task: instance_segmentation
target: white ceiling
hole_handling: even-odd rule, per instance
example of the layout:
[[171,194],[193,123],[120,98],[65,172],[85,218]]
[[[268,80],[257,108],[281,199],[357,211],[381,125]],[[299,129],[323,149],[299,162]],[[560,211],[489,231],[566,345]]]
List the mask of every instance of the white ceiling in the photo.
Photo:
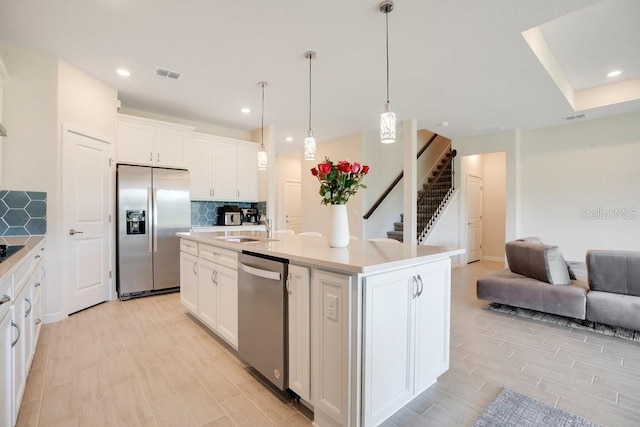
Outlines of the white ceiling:
[[[308,125],[308,63],[303,52],[314,49],[312,127],[319,142],[364,130],[376,133],[385,98],[385,22],[376,0],[215,0],[58,0],[0,1],[0,42],[51,53],[117,88],[123,107],[210,123],[249,131],[260,127],[260,89],[256,82],[266,80],[265,123],[275,126],[278,152],[299,155]],[[595,4],[598,0],[395,0],[395,9],[389,16],[390,42],[390,100],[399,120],[415,118],[425,127],[454,139],[476,134],[479,128],[529,129],[562,124],[573,110],[520,33]],[[640,47],[637,0],[605,0],[618,3],[623,13],[599,13],[599,19],[573,19],[562,27],[548,29],[551,47],[565,52],[557,58],[569,57],[571,81],[577,86],[590,85],[613,66],[637,73]],[[585,111],[587,119],[640,110],[640,100]],[[177,82],[154,75],[156,66],[184,73]],[[133,73],[128,79],[114,74],[122,66]],[[254,111],[247,116],[239,112],[245,105]],[[580,40],[569,45],[569,39],[577,35]],[[584,40],[584,34],[598,35]],[[292,135],[294,142],[283,140]],[[553,43],[566,38],[567,43]]]

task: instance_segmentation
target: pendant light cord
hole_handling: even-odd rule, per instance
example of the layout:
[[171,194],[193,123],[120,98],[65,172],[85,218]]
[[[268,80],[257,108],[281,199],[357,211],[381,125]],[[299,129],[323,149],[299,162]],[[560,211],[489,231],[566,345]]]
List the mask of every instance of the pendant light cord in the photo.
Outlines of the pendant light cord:
[[262,107],[261,128],[261,148],[264,152],[264,98],[265,90],[264,86],[265,86],[264,82],[261,84],[262,88]]
[[311,73],[312,69],[311,66],[312,56],[314,55],[309,55],[309,129],[307,130],[311,131],[311,109],[312,101],[311,82],[312,82]]
[[388,16],[389,12],[385,12],[386,28],[386,82],[387,100],[387,104],[389,104],[389,41],[388,20]]

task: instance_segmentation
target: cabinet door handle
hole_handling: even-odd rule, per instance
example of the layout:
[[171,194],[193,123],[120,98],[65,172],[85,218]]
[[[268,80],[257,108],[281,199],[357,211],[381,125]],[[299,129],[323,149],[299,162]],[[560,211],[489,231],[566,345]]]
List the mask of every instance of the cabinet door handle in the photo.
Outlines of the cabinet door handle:
[[34,285],[34,287],[40,287],[41,285],[41,283],[40,282],[36,282]]
[[7,295],[2,295],[0,298],[0,305],[1,305],[10,301],[12,299]]
[[293,274],[289,273],[286,280],[285,284],[287,293],[288,295],[292,295],[292,292],[290,288],[290,281],[292,277],[292,275]]
[[24,317],[25,317],[25,320],[29,315],[32,309],[32,304],[29,298],[27,297],[25,297],[25,300],[28,304],[29,302],[29,308],[30,309],[26,310]]
[[215,196],[215,188],[213,188],[212,191],[212,196]]
[[193,271],[194,275],[197,275],[196,264],[194,261],[193,266]]
[[150,154],[149,161],[152,162],[153,162],[153,154],[152,152],[148,153]]
[[35,255],[34,259],[39,259],[41,257],[38,253],[37,255]]
[[158,151],[157,156],[157,163],[160,163],[160,156]]
[[35,324],[37,325],[41,323],[41,319],[39,318],[35,320]]
[[212,283],[216,284],[216,281],[215,276],[216,272],[214,269],[211,274],[211,279]]
[[46,268],[45,270],[44,266],[41,266],[41,277],[45,277],[46,273]]
[[18,325],[12,319],[11,324],[11,326],[15,327],[18,333],[18,335],[15,341],[12,342],[11,347],[11,348],[15,347],[15,346],[19,340],[20,336],[20,329]]
[[237,190],[237,198],[239,198],[240,197],[239,190]]
[[423,281],[420,275],[417,276],[420,285],[418,294],[416,295],[419,297],[420,297],[423,291],[424,286]]
[[418,287],[417,280],[416,276],[412,276],[412,284],[413,286],[412,299],[415,299],[418,293]]
[[74,236],[72,235],[79,234],[83,234],[83,231],[79,231],[72,229],[69,230],[69,235]]

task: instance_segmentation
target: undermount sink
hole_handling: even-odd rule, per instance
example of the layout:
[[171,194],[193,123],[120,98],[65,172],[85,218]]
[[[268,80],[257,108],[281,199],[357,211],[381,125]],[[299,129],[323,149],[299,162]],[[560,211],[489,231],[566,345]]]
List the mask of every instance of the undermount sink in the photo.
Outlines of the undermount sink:
[[242,243],[268,242],[273,241],[277,241],[276,239],[262,238],[257,238],[242,236],[219,236],[214,238],[219,240],[223,240],[227,242]]

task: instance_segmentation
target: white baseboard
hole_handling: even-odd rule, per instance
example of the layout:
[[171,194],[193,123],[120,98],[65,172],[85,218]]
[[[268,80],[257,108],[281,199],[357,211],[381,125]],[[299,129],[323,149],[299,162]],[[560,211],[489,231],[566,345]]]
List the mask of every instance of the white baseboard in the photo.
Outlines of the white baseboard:
[[505,262],[505,258],[503,257],[488,256],[484,256],[483,255],[482,260],[486,261],[499,262]]
[[44,315],[42,319],[42,323],[46,324],[49,323],[54,323],[64,319],[68,317],[66,313],[60,312]]

